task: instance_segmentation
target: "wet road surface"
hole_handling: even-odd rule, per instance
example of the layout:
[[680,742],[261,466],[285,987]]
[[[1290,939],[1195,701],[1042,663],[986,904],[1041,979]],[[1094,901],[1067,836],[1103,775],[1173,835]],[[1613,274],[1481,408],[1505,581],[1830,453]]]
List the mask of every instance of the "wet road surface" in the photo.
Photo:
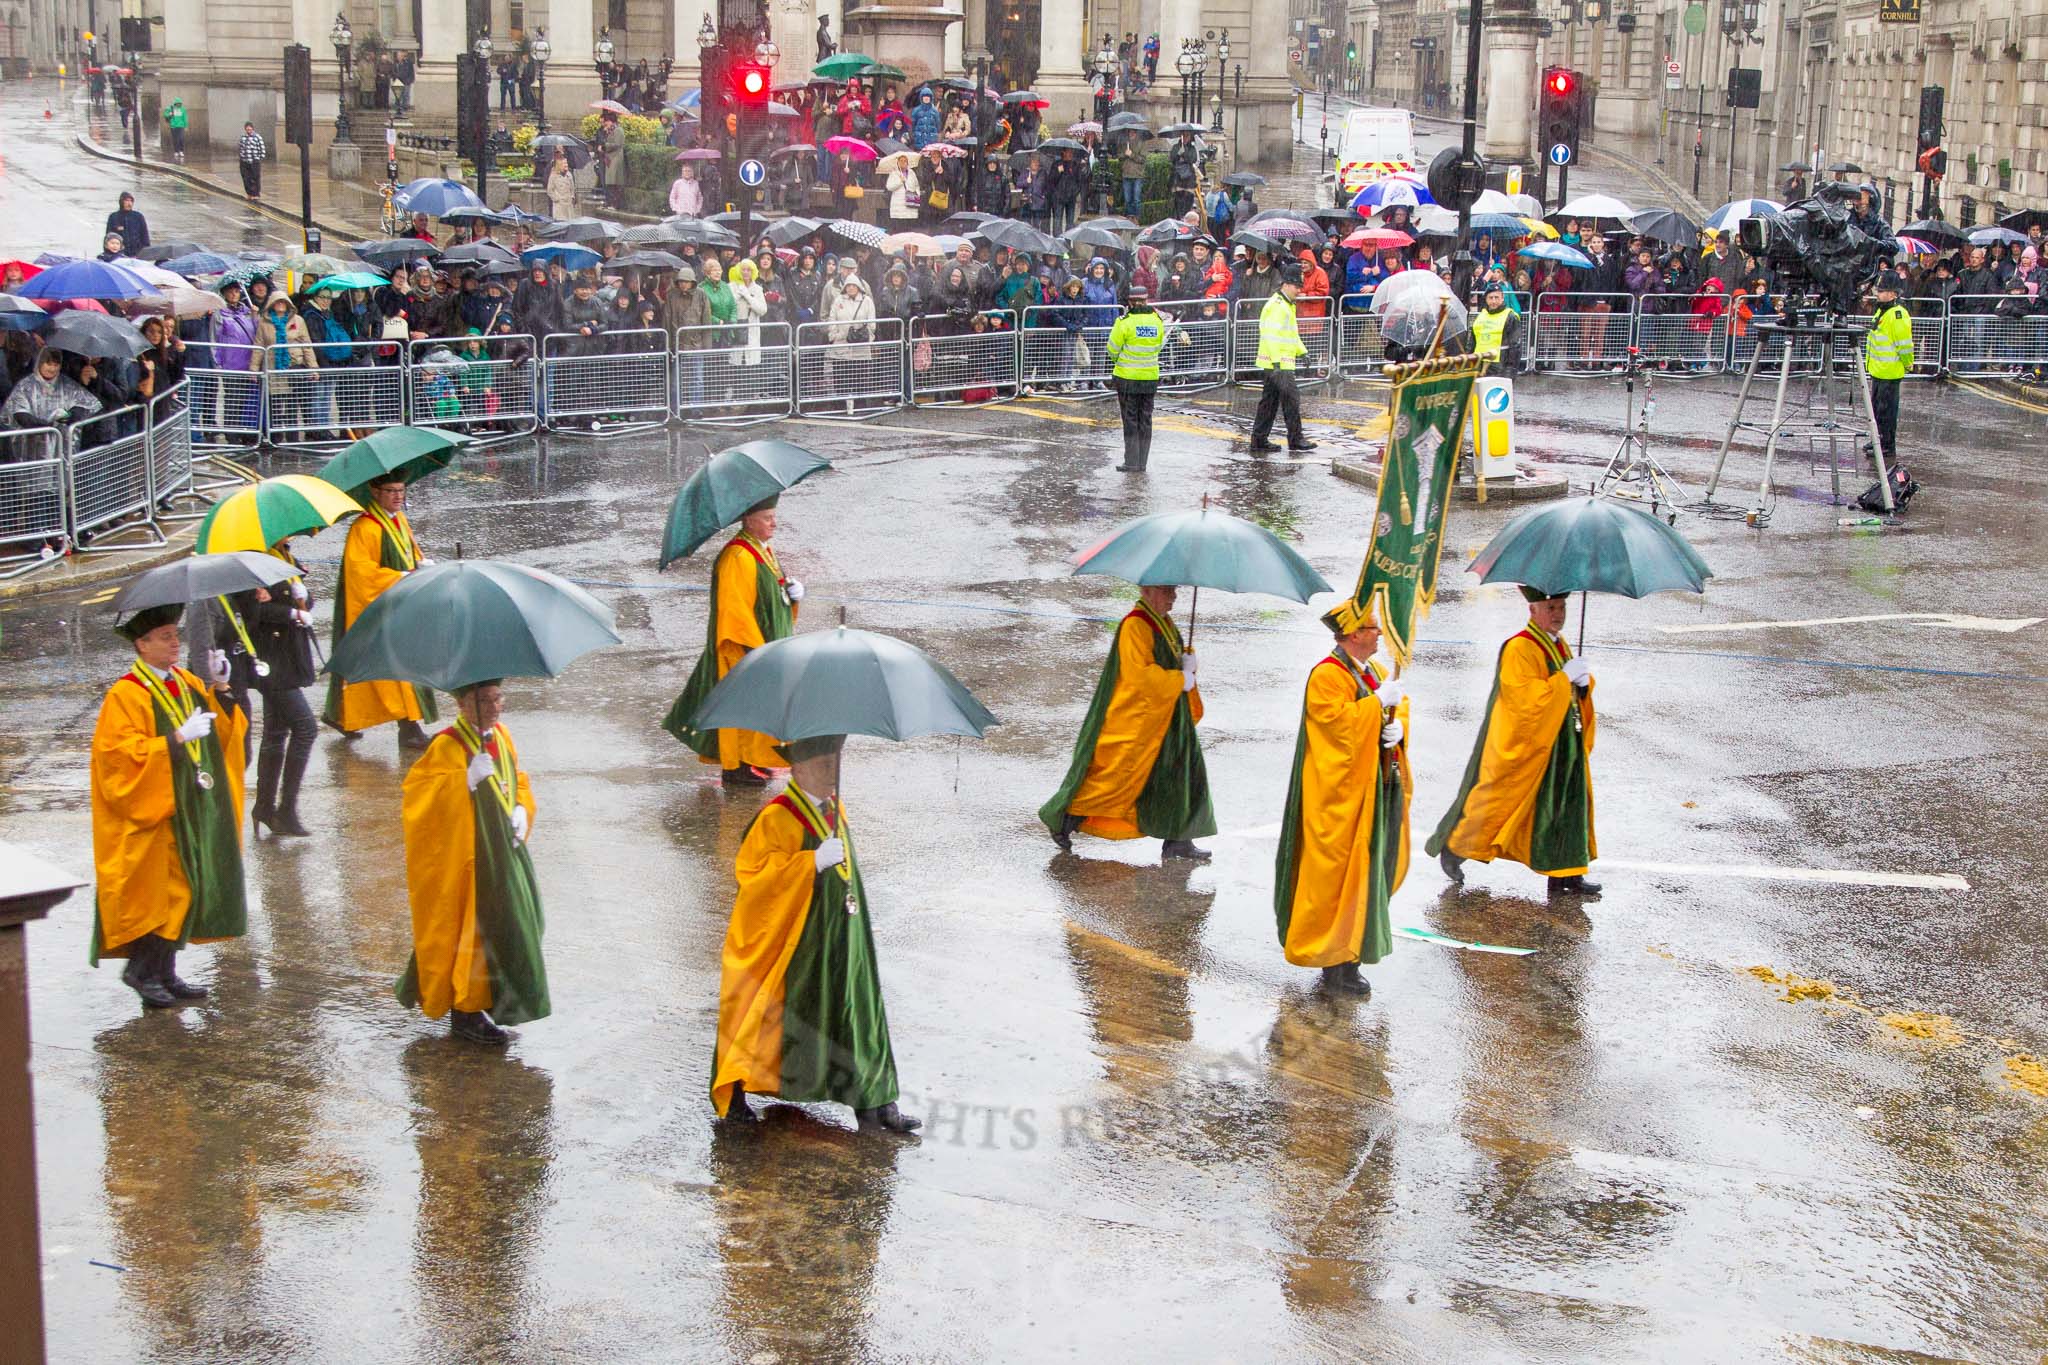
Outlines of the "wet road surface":
[[[1453,795],[1518,596],[1460,573],[1513,507],[1453,510],[1443,592],[1413,669],[1416,857],[1393,920],[1539,952],[1519,959],[1399,941],[1365,1004],[1329,1003],[1277,951],[1271,863],[1304,674],[1328,645],[1307,607],[1211,592],[1201,599],[1205,747],[1222,833],[1208,868],[1159,867],[1152,842],[1055,852],[1032,813],[1056,785],[1128,588],[1068,574],[1067,557],[1128,517],[1213,499],[1286,535],[1336,584],[1356,576],[1372,495],[1309,462],[1247,460],[1248,390],[1165,403],[1150,476],[1122,477],[1109,407],[1042,402],[769,427],[836,462],[785,500],[777,551],[808,588],[802,628],[848,622],[905,636],[945,661],[1003,720],[985,742],[853,740],[846,758],[906,1108],[927,1122],[913,1144],[854,1133],[845,1110],[775,1108],[756,1130],[720,1131],[705,1096],[732,857],[758,799],[727,795],[657,725],[703,644],[707,555],[654,572],[667,498],[728,432],[515,442],[418,488],[412,514],[430,554],[510,557],[579,579],[617,608],[623,644],[552,681],[511,684],[507,710],[541,808],[534,835],[555,1009],[501,1056],[451,1042],[390,995],[409,948],[393,736],[319,740],[304,801],[312,839],[249,844],[250,935],[184,958],[213,1000],[145,1018],[112,969],[87,968],[88,896],[29,931],[50,1347],[53,1360],[974,1360],[1028,1356],[1595,1361],[2037,1359],[2047,1347],[2048,1230],[2039,1211],[2048,1109],[2016,1058],[2048,1052],[2034,799],[2045,783],[2042,625],[2008,631],[1905,620],[1674,634],[1666,628],[1923,613],[2022,619],[2038,608],[2042,414],[1951,388],[1908,389],[1902,442],[1927,487],[1901,530],[1841,530],[1822,474],[1790,462],[1771,527],[1681,516],[1718,575],[1704,599],[1595,600],[1587,640],[1603,720],[1594,761],[1605,899],[1577,911],[1546,905],[1533,875],[1497,864],[1454,893],[1418,846]],[[127,663],[104,606],[49,598],[0,608],[0,831],[50,858],[90,870],[85,748],[102,689]],[[1523,447],[1588,479],[1617,441],[1622,394],[1604,379],[1522,385]],[[1730,381],[1664,385],[1657,448],[1697,495],[1730,403]],[[1384,391],[1360,383],[1310,397],[1317,456],[1369,452]],[[8,193],[102,196],[103,173],[31,134],[7,156]],[[232,220],[236,209],[152,183],[144,204],[160,237]],[[306,546],[324,600],[341,535]],[[1876,873],[1876,885],[1785,878],[1812,869]]]

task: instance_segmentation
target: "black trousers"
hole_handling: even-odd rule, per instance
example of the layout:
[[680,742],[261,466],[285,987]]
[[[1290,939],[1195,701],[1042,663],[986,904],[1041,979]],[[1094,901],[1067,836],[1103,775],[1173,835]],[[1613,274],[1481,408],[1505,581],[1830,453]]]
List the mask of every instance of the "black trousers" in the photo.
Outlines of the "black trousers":
[[1283,415],[1290,446],[1299,446],[1304,443],[1297,386],[1294,371],[1277,368],[1262,371],[1263,386],[1251,433],[1251,443],[1256,446],[1268,441],[1277,414]]
[[263,726],[258,761],[256,809],[263,811],[295,811],[302,780],[318,730],[318,721],[301,687],[282,687],[263,689]]
[[1882,379],[1872,378],[1871,382],[1871,399],[1882,451],[1888,464],[1896,460],[1896,433],[1899,411],[1899,398],[1902,381],[1897,379]]
[[1153,413],[1156,395],[1154,385],[1144,381],[1112,381],[1116,383],[1124,443],[1124,465],[1140,470],[1147,467],[1153,429]]
[[252,161],[242,161],[238,163],[242,182],[246,195],[252,199],[261,195],[261,162]]

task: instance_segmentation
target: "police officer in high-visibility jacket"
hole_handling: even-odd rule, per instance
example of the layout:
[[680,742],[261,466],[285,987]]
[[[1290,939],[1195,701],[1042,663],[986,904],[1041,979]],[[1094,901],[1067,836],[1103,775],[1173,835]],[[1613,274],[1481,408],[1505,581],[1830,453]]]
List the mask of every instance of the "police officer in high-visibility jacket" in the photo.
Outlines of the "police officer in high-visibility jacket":
[[1487,363],[1487,375],[1514,375],[1519,369],[1521,318],[1507,307],[1504,287],[1498,281],[1487,284],[1483,297],[1484,306],[1472,315],[1470,329],[1474,355]]
[[1113,326],[1106,343],[1107,353],[1113,362],[1112,385],[1118,395],[1124,442],[1124,461],[1116,468],[1121,472],[1145,472],[1149,458],[1155,397],[1160,375],[1160,358],[1167,333],[1167,321],[1150,306],[1148,290],[1135,284],[1126,291],[1126,310]]
[[1295,362],[1307,352],[1297,327],[1296,305],[1301,278],[1298,268],[1289,267],[1283,276],[1279,291],[1268,299],[1261,312],[1257,361],[1263,384],[1251,435],[1250,450],[1254,453],[1268,453],[1280,449],[1268,440],[1277,413],[1284,415],[1290,452],[1304,452],[1316,448],[1316,443],[1306,439],[1302,430],[1299,399],[1295,381]]
[[1888,467],[1896,462],[1896,436],[1901,382],[1914,363],[1914,347],[1910,312],[1899,302],[1900,281],[1895,273],[1887,271],[1880,275],[1875,288],[1875,306],[1871,331],[1867,334],[1864,361],[1871,388],[1871,400],[1881,446]]

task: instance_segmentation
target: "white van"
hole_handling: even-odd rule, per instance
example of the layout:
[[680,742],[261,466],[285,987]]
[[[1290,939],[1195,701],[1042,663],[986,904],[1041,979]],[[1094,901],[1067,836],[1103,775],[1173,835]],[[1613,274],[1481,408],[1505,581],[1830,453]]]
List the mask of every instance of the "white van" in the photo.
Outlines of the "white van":
[[1418,163],[1412,118],[1408,110],[1397,108],[1357,108],[1346,114],[1336,148],[1336,171],[1322,177],[1329,203],[1337,207],[1347,207],[1352,197],[1366,185],[1396,171],[1415,169]]

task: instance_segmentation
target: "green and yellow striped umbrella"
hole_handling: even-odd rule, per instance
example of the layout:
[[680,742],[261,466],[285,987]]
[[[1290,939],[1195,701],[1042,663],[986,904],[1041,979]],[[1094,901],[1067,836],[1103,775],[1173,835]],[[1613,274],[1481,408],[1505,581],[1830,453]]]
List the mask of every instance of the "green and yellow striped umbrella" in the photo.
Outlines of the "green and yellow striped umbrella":
[[265,551],[286,538],[324,529],[342,516],[362,510],[358,503],[323,478],[297,474],[273,477],[236,492],[211,508],[198,526],[194,551],[203,554],[242,550]]

